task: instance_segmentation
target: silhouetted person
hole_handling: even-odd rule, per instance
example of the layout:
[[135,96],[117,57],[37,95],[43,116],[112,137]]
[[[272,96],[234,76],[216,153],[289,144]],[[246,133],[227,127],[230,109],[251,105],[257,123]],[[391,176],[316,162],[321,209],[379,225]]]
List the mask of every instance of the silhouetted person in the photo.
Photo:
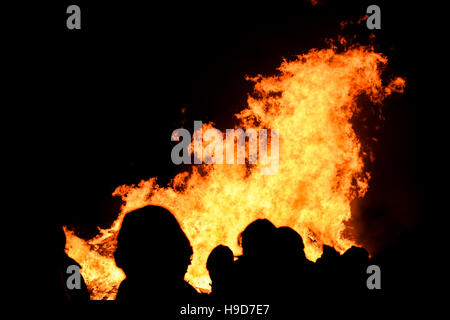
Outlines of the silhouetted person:
[[220,245],[212,250],[208,258],[206,266],[210,276],[212,282],[211,286],[211,290],[210,297],[214,299],[224,298],[229,297],[232,295],[234,279],[234,256],[232,250],[226,246]]
[[327,245],[323,245],[323,252],[321,256],[316,262],[317,264],[322,265],[332,266],[338,264],[340,255],[333,247]]
[[280,227],[276,230],[275,237],[275,244],[274,257],[276,264],[275,272],[278,279],[276,287],[277,291],[277,295],[286,299],[294,299],[305,292],[311,292],[315,285],[315,276],[312,263],[305,257],[303,240],[300,235],[296,231],[289,227]]
[[304,252],[304,247],[303,240],[300,235],[296,231],[289,227],[284,226],[277,228],[276,233],[276,252],[282,257],[295,257],[301,259],[306,259]]
[[315,264],[315,268],[317,273],[317,291],[321,293],[325,300],[331,299],[335,299],[340,291],[342,291],[342,286],[343,284],[341,280],[342,275],[341,272],[341,266],[340,255],[332,246],[323,245],[323,252],[321,257],[317,260]]
[[241,298],[254,300],[269,299],[271,295],[275,295],[276,281],[275,267],[276,263],[274,256],[275,237],[276,227],[269,221],[265,219],[258,219],[247,226],[245,230],[240,235],[238,241],[242,248],[243,253],[235,263],[235,268],[237,276],[237,284],[236,293]]
[[[54,301],[67,302],[74,302],[89,301],[89,293],[83,278],[81,274],[74,275],[76,271],[67,268],[74,266],[81,268],[76,261],[67,256],[64,250],[65,249],[66,239],[62,226],[58,224],[54,228],[52,247],[54,260],[53,271],[53,277],[52,281],[53,287],[53,293],[55,294]],[[68,286],[66,282],[72,283],[71,279],[69,279],[72,275],[79,276],[79,288]]]
[[368,292],[366,283],[367,275],[366,271],[369,264],[369,256],[367,251],[363,248],[352,246],[342,255],[341,259],[341,278],[345,285],[343,288],[347,293],[349,295],[357,295],[359,296]]
[[163,304],[173,305],[179,303],[188,303],[198,295],[194,288],[184,281],[186,271],[191,262],[192,248],[188,239],[175,218],[167,209],[157,206],[147,206],[129,213],[125,217],[118,236],[118,246],[114,255],[118,266],[124,270],[127,278],[121,284],[118,291],[117,300],[122,301],[146,302],[157,307]]

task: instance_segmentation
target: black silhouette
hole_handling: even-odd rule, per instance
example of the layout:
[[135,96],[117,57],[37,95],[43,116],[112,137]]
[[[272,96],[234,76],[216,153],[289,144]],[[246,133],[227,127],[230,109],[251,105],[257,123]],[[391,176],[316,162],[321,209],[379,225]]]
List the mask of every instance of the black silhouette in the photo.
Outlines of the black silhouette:
[[276,262],[273,259],[276,240],[276,228],[269,220],[263,219],[258,219],[247,226],[245,230],[239,235],[238,243],[241,245],[243,254],[235,261],[236,283],[236,288],[235,292],[238,297],[244,299],[257,299],[262,298],[266,299],[275,294],[276,286],[276,279],[269,276],[275,273]]
[[340,256],[338,252],[332,247],[325,245],[324,244],[322,256],[316,261],[317,283],[317,292],[321,292],[324,297],[327,300],[331,299],[336,296],[339,291],[342,290],[341,284],[340,265]]
[[369,264],[369,256],[367,251],[363,248],[353,246],[344,253],[341,257],[341,267],[342,273],[341,277],[342,287],[343,290],[347,291],[348,294],[355,295],[362,295],[368,292],[365,280],[367,277],[366,271]]
[[206,267],[207,267],[212,283],[211,284],[211,290],[210,297],[217,299],[222,298],[228,297],[232,295],[234,288],[234,275],[235,277],[234,268],[234,258],[233,253],[230,248],[220,245],[212,250],[208,258]]
[[123,269],[127,278],[121,283],[116,300],[132,302],[144,301],[155,304],[175,304],[181,301],[190,301],[198,296],[194,288],[184,281],[184,276],[191,261],[192,249],[189,241],[173,215],[167,209],[157,206],[147,206],[129,213],[125,217],[118,238],[118,247],[114,254],[117,265]]
[[[413,242],[418,237],[407,234],[372,258],[364,248],[352,247],[341,255],[331,246],[323,245],[323,255],[314,263],[306,259],[302,237],[290,227],[275,227],[269,220],[260,219],[249,224],[237,239],[242,248],[242,255],[235,260],[233,252],[227,246],[219,245],[211,251],[206,264],[211,280],[211,294],[202,296],[184,280],[193,252],[189,241],[174,216],[166,209],[156,206],[148,206],[129,213],[125,217],[118,238],[118,246],[115,254],[116,264],[125,271],[127,277],[120,286],[117,297],[118,302],[140,302],[150,307],[161,310],[162,306],[171,307],[166,311],[178,313],[181,305],[220,305],[225,303],[270,304],[278,316],[287,317],[298,314],[299,301],[314,310],[326,303],[328,307],[320,312],[330,312],[350,302],[361,306],[372,303],[388,302],[407,289],[409,297],[413,298],[415,285],[420,277],[423,260],[414,268],[414,250],[410,245],[423,246],[419,241]],[[60,227],[54,235],[58,238],[53,249],[58,259],[54,282],[57,301],[86,301],[90,297],[83,281],[81,290],[68,290],[65,284],[67,277],[63,272],[68,265],[77,264],[64,253],[65,237]],[[372,264],[379,265],[383,271],[383,288],[388,289],[387,294],[382,294],[380,290],[369,290],[366,281],[368,277],[367,267]]]
[[306,259],[303,241],[300,235],[294,230],[288,227],[280,227],[276,230],[274,258],[276,263],[275,268],[277,283],[277,288],[278,296],[284,299],[292,299],[299,296],[303,292],[311,292],[314,288],[316,276],[312,267],[312,263]]

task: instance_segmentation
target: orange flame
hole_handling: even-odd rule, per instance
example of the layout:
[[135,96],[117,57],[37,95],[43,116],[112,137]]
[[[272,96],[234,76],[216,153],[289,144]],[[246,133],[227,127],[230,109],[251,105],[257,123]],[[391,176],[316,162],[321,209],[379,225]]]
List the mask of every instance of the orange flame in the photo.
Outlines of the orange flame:
[[[195,253],[185,279],[200,290],[209,291],[210,281],[205,265],[208,255],[215,246],[222,244],[229,246],[237,256],[242,252],[237,243],[238,234],[250,223],[258,218],[267,218],[277,226],[290,226],[304,238],[306,258],[314,261],[321,256],[323,244],[332,246],[341,253],[356,243],[343,236],[344,222],[351,218],[350,202],[358,197],[363,197],[367,190],[370,176],[364,169],[361,146],[350,121],[355,112],[362,108],[355,103],[358,96],[366,93],[374,103],[381,103],[385,97],[393,92],[401,92],[405,85],[404,79],[396,78],[387,85],[383,85],[380,77],[383,65],[387,64],[387,58],[366,46],[356,46],[339,53],[336,48],[311,51],[290,62],[283,61],[276,76],[254,78],[256,95],[248,98],[248,107],[237,114],[238,128],[279,129],[279,168],[276,174],[264,175],[260,173],[261,164],[251,165],[237,165],[215,164],[199,166],[194,166],[191,173],[185,172],[178,174],[167,187],[158,186],[154,177],[135,186],[119,186],[112,195],[122,196],[125,203],[118,218],[110,229],[100,231],[99,236],[87,241],[82,240],[66,229],[67,243],[66,252],[82,266],[81,272],[91,292],[91,299],[114,299],[119,285],[124,278],[123,272],[116,267],[112,256],[116,245],[116,237],[126,213],[149,204],[164,206],[174,214],[191,242]],[[212,128],[212,124],[204,124],[204,128]]]

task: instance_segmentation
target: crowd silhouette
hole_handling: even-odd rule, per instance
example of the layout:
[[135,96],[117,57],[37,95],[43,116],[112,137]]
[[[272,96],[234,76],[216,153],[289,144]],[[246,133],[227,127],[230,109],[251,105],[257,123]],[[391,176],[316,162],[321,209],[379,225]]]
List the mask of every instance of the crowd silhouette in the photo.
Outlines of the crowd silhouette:
[[[388,288],[391,296],[412,288],[407,279],[411,278],[411,269],[405,270],[403,262],[398,258],[408,254],[407,246],[390,248],[371,258],[364,248],[352,247],[341,255],[331,246],[323,246],[323,255],[314,263],[306,259],[302,237],[293,229],[285,226],[277,227],[267,219],[258,219],[248,225],[242,232],[237,240],[242,249],[242,255],[236,258],[228,246],[220,245],[213,249],[208,257],[206,266],[211,279],[211,293],[204,294],[198,292],[183,279],[191,260],[193,251],[189,241],[176,219],[167,209],[157,206],[147,206],[126,215],[118,237],[118,246],[114,255],[117,265],[125,271],[126,278],[119,287],[116,300],[122,302],[142,302],[153,307],[172,306],[190,303],[210,303],[214,304],[227,302],[284,305],[278,309],[290,314],[294,312],[299,302],[358,301],[382,297],[381,290],[369,290],[366,283],[368,276],[367,269],[369,265],[377,264],[384,270],[382,288]],[[61,229],[56,233],[59,239],[55,248],[59,258],[55,280],[58,298],[65,301],[80,301],[90,299],[84,282],[80,290],[66,290],[64,272],[66,265],[77,263],[64,254],[64,235]],[[407,274],[402,277],[398,277],[402,272]]]

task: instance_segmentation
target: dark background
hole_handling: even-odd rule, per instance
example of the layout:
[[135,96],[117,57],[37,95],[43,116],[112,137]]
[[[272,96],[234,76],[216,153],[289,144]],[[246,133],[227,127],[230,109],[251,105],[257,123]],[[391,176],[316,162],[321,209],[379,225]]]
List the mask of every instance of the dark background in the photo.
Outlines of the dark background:
[[[369,192],[363,200],[354,203],[354,219],[348,223],[353,237],[374,253],[393,241],[404,231],[413,230],[422,236],[430,233],[429,216],[434,214],[436,202],[425,194],[429,176],[435,177],[439,172],[429,134],[430,123],[427,115],[441,113],[433,100],[433,79],[428,73],[440,47],[436,25],[438,8],[404,1],[325,1],[314,7],[307,1],[283,2],[248,2],[244,3],[216,2],[207,4],[170,2],[162,3],[119,1],[73,1],[39,4],[24,8],[15,23],[18,27],[25,19],[33,25],[25,38],[16,38],[16,43],[27,43],[21,52],[16,75],[11,81],[28,90],[16,94],[17,112],[27,116],[22,120],[28,130],[25,156],[21,158],[23,171],[38,172],[39,180],[31,188],[44,193],[41,200],[53,221],[74,227],[78,234],[86,238],[96,235],[97,226],[106,227],[115,219],[120,202],[110,196],[117,185],[137,183],[141,180],[156,176],[163,186],[178,172],[187,169],[171,164],[170,153],[174,143],[170,141],[171,131],[184,125],[190,132],[194,120],[214,121],[220,129],[233,126],[233,115],[244,107],[252,86],[245,75],[272,75],[284,57],[289,60],[313,48],[326,48],[325,39],[339,35],[356,36],[357,42],[369,43],[369,35],[372,31],[376,36],[374,43],[377,50],[387,55],[390,60],[383,79],[401,76],[407,79],[405,94],[394,94],[386,100],[384,111],[385,120],[378,131],[362,130],[360,134],[364,144],[373,136],[379,139],[378,143],[368,145],[375,155],[375,162],[367,164],[372,176]],[[346,20],[357,20],[364,15],[370,3],[381,7],[381,30],[367,30],[365,22],[340,30],[339,23]],[[81,7],[82,30],[66,30],[66,7],[74,3]]]

